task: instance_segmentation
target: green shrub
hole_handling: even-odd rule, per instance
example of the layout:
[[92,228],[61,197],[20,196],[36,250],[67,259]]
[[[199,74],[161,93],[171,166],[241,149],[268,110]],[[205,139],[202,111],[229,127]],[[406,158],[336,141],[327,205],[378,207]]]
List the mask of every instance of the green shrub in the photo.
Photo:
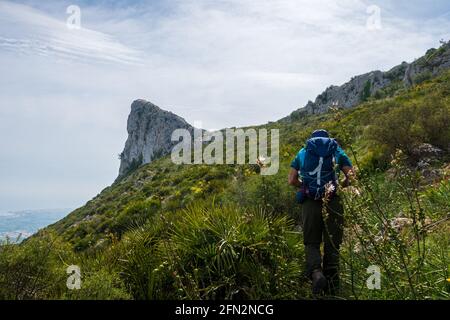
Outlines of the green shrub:
[[424,140],[427,142],[444,150],[449,150],[450,144],[450,102],[445,100],[438,96],[431,96],[426,98],[420,108],[418,108],[416,116],[419,125],[422,129],[424,133]]
[[246,210],[231,206],[217,206],[209,204],[192,206],[169,217],[164,231],[155,234],[154,224],[142,230],[130,233],[134,240],[130,252],[124,260],[128,283],[136,290],[135,298],[160,299],[231,299],[242,298],[253,299],[276,298],[294,298],[306,293],[302,289],[300,260],[302,255],[300,239],[292,230],[292,223],[285,217],[275,217],[268,215],[262,210]]
[[414,77],[413,82],[415,84],[420,84],[426,81],[431,79],[432,77],[432,73],[430,71],[426,71],[424,72],[423,72]]
[[141,200],[129,203],[125,209],[114,219],[110,227],[110,231],[120,236],[128,229],[142,225],[151,217],[157,213],[161,207],[161,203],[159,198],[153,197],[146,200]]
[[62,260],[71,256],[71,250],[69,245],[63,243],[51,233],[41,233],[40,237],[27,240],[20,244],[4,243],[0,245],[0,300],[5,300],[51,299],[58,298],[65,289],[66,279],[65,266]]
[[450,123],[450,104],[446,104],[436,97],[429,98],[419,104],[407,104],[409,105],[398,104],[394,105],[388,112],[378,118],[371,127],[367,130],[368,138],[380,145],[385,147],[388,154],[392,155],[395,150],[399,149],[406,153],[409,157],[413,157],[415,148],[421,143],[430,143],[446,150],[448,147],[448,141],[450,141],[450,128],[447,123]]
[[363,90],[360,95],[360,100],[361,102],[365,102],[370,98],[371,94],[371,88],[372,84],[371,84],[370,80],[367,80],[364,86]]
[[102,269],[88,273],[82,273],[82,277],[81,288],[77,290],[67,290],[64,296],[65,299],[76,300],[127,300],[132,298],[126,290],[125,286],[120,278],[119,274]]
[[[342,274],[344,285],[343,296],[360,299],[448,299],[449,293],[446,285],[448,257],[442,250],[448,246],[448,239],[444,240],[445,230],[448,226],[447,219],[442,217],[446,209],[434,205],[430,208],[426,200],[439,203],[450,196],[446,182],[435,192],[428,192],[428,200],[420,196],[419,175],[410,169],[401,153],[393,160],[396,180],[391,182],[384,180],[384,175],[360,177],[350,189],[341,192],[345,205],[346,235],[342,250]],[[379,267],[382,275],[382,290],[371,290],[367,288],[365,280],[369,277],[365,269],[373,264]]]

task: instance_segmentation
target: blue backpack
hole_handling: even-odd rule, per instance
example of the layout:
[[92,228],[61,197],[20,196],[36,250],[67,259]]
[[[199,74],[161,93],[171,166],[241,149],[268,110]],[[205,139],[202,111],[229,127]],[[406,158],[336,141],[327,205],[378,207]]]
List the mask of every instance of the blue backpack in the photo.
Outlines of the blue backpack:
[[305,157],[300,171],[302,176],[304,193],[311,198],[317,200],[322,199],[325,193],[325,185],[330,182],[333,184],[335,191],[337,186],[337,178],[334,166],[335,166],[335,153],[338,146],[337,142],[333,139],[325,137],[313,137],[307,141],[305,149]]

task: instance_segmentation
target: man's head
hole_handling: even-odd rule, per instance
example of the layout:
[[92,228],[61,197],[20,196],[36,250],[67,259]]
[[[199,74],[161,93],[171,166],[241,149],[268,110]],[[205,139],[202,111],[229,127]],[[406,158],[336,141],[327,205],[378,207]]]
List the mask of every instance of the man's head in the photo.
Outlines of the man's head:
[[316,130],[312,133],[311,138],[323,137],[324,138],[329,138],[329,134],[326,130],[322,129],[317,129],[319,130]]

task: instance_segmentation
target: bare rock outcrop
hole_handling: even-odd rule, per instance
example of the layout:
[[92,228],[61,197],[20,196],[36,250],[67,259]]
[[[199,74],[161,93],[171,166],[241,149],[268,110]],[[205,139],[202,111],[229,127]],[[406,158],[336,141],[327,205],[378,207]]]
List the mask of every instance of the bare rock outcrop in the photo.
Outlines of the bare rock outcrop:
[[182,118],[168,111],[163,110],[152,103],[144,100],[137,100],[132,103],[127,125],[128,137],[123,151],[120,155],[121,162],[119,172],[119,179],[140,166],[151,162],[156,159],[169,154],[176,143],[171,141],[172,132],[176,129],[186,129],[192,132],[194,128]]

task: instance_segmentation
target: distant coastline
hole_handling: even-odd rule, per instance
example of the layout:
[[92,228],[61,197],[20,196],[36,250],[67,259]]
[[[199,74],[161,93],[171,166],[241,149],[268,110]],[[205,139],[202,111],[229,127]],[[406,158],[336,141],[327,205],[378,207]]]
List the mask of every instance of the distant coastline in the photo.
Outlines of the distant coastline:
[[40,229],[45,227],[63,218],[73,210],[69,208],[59,208],[57,209],[22,210],[18,211],[0,211],[0,240],[4,240],[8,239],[12,242],[19,242],[35,233]]

